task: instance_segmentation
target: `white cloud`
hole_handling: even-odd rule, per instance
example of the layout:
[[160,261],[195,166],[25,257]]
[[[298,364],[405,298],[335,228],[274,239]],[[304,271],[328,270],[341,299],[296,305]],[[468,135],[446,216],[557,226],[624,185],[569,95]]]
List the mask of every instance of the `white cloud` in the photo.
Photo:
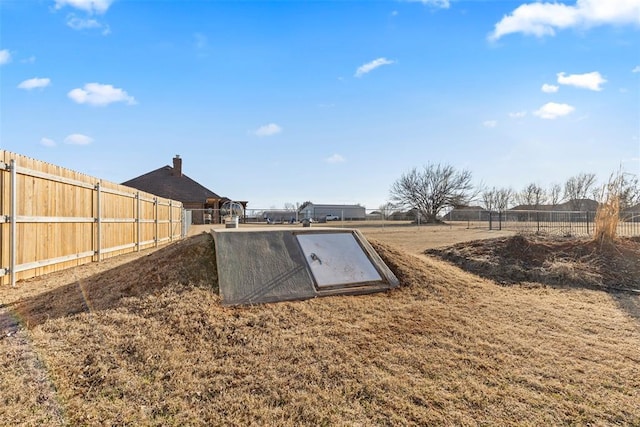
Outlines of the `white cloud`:
[[326,162],[329,163],[333,164],[338,163],[342,163],[346,161],[346,159],[342,156],[339,154],[333,154],[333,155],[325,159]]
[[558,92],[559,88],[559,86],[547,84],[546,83],[542,85],[541,90],[546,93],[554,93]]
[[555,35],[555,31],[575,27],[583,27],[587,28],[602,25],[618,25],[631,24],[640,25],[640,1],[636,0],[577,0],[574,6],[560,3],[548,3],[538,2],[520,5],[509,15],[504,16],[495,26],[493,31],[489,36],[489,40],[495,41],[508,34],[515,33],[521,33],[539,37]]
[[110,26],[101,23],[95,19],[91,18],[87,19],[77,17],[73,14],[70,14],[67,18],[66,25],[73,29],[78,31],[83,30],[102,29],[102,34],[107,35],[111,33]]
[[26,80],[20,83],[17,87],[21,89],[29,90],[37,88],[43,88],[49,86],[51,82],[49,78],[36,78],[38,77]]
[[525,111],[520,111],[518,112],[511,112],[508,114],[510,118],[516,119],[525,117],[527,114],[527,112]]
[[413,2],[418,2],[422,3],[426,5],[443,8],[449,8],[450,4],[450,0],[408,0],[406,1]]
[[262,137],[268,136],[272,136],[282,132],[282,128],[278,125],[274,123],[270,123],[268,124],[260,127],[253,133],[256,135]]
[[3,65],[9,63],[11,60],[11,55],[9,51],[10,50],[4,49],[2,50],[0,50],[0,65]]
[[96,28],[100,28],[101,24],[97,20],[93,19],[87,19],[79,18],[74,15],[69,15],[67,18],[67,26],[75,30],[79,30]]
[[30,64],[35,63],[36,59],[36,57],[32,55],[28,58],[21,60],[22,63],[26,63]]
[[608,81],[602,77],[599,72],[593,72],[582,74],[577,74],[567,75],[563,72],[557,74],[557,80],[559,84],[569,85],[574,87],[583,88],[595,91],[598,91],[602,90],[601,85]]
[[634,73],[640,73],[640,65],[639,65],[635,67],[632,71]]
[[555,119],[559,117],[567,115],[573,112],[576,109],[572,106],[567,104],[563,104],[550,102],[541,107],[540,109],[536,110],[533,114],[543,119]]
[[91,14],[95,13],[102,14],[106,12],[110,6],[113,0],[55,0],[55,8],[60,9],[67,6],[82,10]]
[[87,83],[83,89],[79,88],[73,89],[68,93],[68,97],[77,103],[82,104],[86,104],[98,106],[105,106],[111,103],[118,102],[124,102],[130,105],[136,104],[136,100],[125,91],[119,88],[115,88],[111,85],[108,85],[96,83]]
[[64,140],[65,144],[76,145],[87,145],[91,144],[94,140],[90,137],[82,134],[69,134]]
[[47,147],[52,147],[56,146],[56,142],[53,140],[49,138],[44,137],[40,139],[40,144]]
[[389,60],[383,57],[381,57],[372,61],[361,66],[356,70],[355,77],[361,77],[366,74],[379,67],[385,65],[389,65],[395,63],[395,61]]
[[488,120],[483,122],[483,126],[487,128],[494,128],[497,126],[498,122],[495,120]]

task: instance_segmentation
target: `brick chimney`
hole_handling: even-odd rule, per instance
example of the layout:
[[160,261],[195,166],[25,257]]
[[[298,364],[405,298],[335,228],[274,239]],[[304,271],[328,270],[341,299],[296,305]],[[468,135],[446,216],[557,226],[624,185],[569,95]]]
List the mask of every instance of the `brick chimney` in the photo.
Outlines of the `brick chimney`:
[[173,170],[172,175],[174,176],[181,177],[182,175],[182,160],[180,157],[180,155],[176,155],[173,159]]

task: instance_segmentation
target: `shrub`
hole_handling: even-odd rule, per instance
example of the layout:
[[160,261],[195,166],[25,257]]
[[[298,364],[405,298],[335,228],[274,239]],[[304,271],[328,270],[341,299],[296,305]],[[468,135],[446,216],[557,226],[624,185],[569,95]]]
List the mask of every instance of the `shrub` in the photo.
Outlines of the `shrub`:
[[620,217],[620,206],[621,192],[623,191],[624,175],[620,170],[616,173],[611,175],[607,184],[603,185],[599,199],[599,203],[595,219],[595,230],[594,239],[602,244],[613,243],[616,238],[618,225]]

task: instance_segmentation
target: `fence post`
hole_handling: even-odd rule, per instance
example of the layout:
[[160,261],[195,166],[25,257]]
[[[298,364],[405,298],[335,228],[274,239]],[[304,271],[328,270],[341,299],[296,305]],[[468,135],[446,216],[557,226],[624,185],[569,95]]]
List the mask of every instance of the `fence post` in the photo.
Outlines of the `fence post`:
[[586,211],[586,227],[587,235],[591,234],[590,233],[589,226],[589,211]]
[[101,187],[99,181],[95,186],[97,197],[97,209],[95,222],[97,227],[96,234],[97,246],[96,250],[97,262],[101,262]]
[[172,200],[170,200],[169,203],[169,231],[169,240],[172,241],[173,241],[173,223],[172,216],[173,218],[172,212],[172,208],[173,208],[172,204]]
[[140,250],[140,244],[141,240],[140,236],[141,228],[140,217],[141,219],[140,210],[141,204],[140,197],[140,193],[138,190],[136,193],[136,247],[136,251],[139,252]]
[[186,212],[184,208],[185,207],[182,207],[181,212],[181,238],[185,238],[186,236],[185,228],[186,218]]
[[12,288],[16,286],[16,273],[17,241],[16,235],[17,231],[17,179],[16,162],[14,158],[10,162],[11,189],[10,190],[11,194],[10,201],[11,206],[10,209],[10,280]]
[[158,197],[154,197],[155,213],[155,234],[154,238],[155,242],[155,247],[158,247],[159,241],[159,224],[158,220],[159,214],[159,206]]

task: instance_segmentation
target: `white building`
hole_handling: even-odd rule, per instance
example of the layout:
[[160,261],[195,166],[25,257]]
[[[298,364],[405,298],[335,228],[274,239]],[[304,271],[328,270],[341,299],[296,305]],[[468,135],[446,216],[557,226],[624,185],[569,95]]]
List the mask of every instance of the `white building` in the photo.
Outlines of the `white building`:
[[357,205],[350,205],[316,204],[310,203],[302,209],[301,208],[299,218],[311,218],[317,221],[325,221],[328,215],[334,217],[336,217],[342,220],[365,220],[366,216],[365,207]]

